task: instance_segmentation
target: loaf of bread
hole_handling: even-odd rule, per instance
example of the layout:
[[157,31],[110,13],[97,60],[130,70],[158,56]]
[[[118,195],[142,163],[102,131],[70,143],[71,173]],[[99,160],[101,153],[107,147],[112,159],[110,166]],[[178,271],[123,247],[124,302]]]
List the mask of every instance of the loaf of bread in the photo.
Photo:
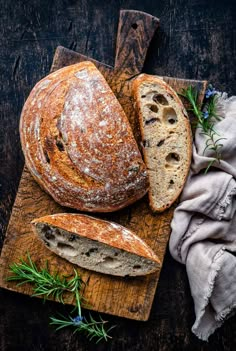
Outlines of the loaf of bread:
[[140,125],[144,158],[148,171],[150,185],[149,194],[149,203],[153,211],[161,212],[168,208],[177,199],[181,192],[190,168],[192,149],[192,141],[190,124],[187,113],[181,101],[175,91],[161,79],[155,76],[143,74],[134,80],[133,87],[134,94]]
[[119,276],[132,276],[145,275],[153,272],[160,267],[160,261],[148,245],[137,236],[133,232],[118,224],[80,214],[55,214],[35,219],[32,223],[34,231],[50,250],[71,262],[81,267],[101,273]]
[[25,103],[21,116],[20,125],[20,136],[26,164],[32,175],[42,188],[47,192],[61,205],[85,211],[98,212],[109,212],[118,210],[134,202],[143,196],[148,190],[148,179],[146,169],[127,118],[122,108],[103,76],[91,62],[83,62],[63,68],[49,75],[36,84]]

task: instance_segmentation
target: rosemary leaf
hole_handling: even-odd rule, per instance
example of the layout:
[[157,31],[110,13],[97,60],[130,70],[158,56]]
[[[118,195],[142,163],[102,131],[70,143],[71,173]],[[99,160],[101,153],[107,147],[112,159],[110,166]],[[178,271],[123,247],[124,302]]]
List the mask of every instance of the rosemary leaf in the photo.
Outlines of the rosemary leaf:
[[[202,111],[197,104],[198,98],[198,94],[196,89],[190,86],[186,89],[184,89],[180,95],[186,98],[191,105],[191,109],[197,118],[198,122],[197,124],[197,128],[201,128],[202,132],[200,134],[206,136],[206,144],[203,153],[203,156],[207,150],[211,150],[215,153],[213,154],[214,159],[210,161],[204,173],[206,174],[210,168],[215,162],[220,163],[221,159],[221,149],[223,146],[223,144],[218,142],[227,139],[222,137],[221,137],[219,133],[215,130],[214,125],[215,121],[221,119],[221,117],[217,115],[216,109],[216,105],[218,97],[214,88],[210,85],[207,90],[205,96],[206,103],[204,105]],[[219,138],[216,137],[219,136]]]

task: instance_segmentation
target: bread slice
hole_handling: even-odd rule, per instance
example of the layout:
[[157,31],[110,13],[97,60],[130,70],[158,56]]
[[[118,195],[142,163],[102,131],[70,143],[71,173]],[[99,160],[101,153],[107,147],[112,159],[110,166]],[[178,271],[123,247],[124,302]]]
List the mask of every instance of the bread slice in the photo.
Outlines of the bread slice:
[[50,74],[35,85],[25,104],[21,115],[20,126],[21,142],[26,164],[32,175],[39,185],[55,199],[60,205],[84,211],[95,212],[110,212],[118,210],[136,201],[145,195],[148,190],[148,178],[146,168],[132,131],[128,120],[120,104],[103,76],[93,63],[87,61],[65,67]]
[[137,236],[133,232],[118,224],[80,214],[57,214],[39,218],[32,221],[33,228],[37,235],[46,245],[53,252],[73,263],[81,267],[98,272],[118,276],[136,276],[149,274],[157,270],[160,266],[160,262],[158,258],[148,245]]
[[144,158],[148,171],[150,185],[149,194],[149,200],[150,206],[153,211],[161,212],[170,207],[180,194],[186,180],[190,167],[192,151],[192,140],[190,124],[187,113],[181,101],[175,91],[166,83],[161,79],[155,76],[143,74],[134,80],[133,88],[140,125]]

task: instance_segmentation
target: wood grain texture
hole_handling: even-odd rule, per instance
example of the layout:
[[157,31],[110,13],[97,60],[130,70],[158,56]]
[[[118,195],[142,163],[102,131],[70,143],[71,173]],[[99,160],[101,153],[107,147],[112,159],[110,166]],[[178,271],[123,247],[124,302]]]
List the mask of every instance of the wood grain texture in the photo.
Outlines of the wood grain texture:
[[143,65],[143,58],[145,58],[149,44],[159,24],[159,20],[155,17],[145,13],[139,11],[127,10],[120,10],[120,18],[118,28],[116,45],[115,70],[119,72],[119,71],[130,76],[138,74],[142,71]]
[[[53,267],[60,267],[61,272],[67,274],[73,271],[73,266],[64,260],[48,251],[39,241],[32,232],[30,225],[31,219],[63,211],[63,208],[59,208],[39,187],[32,179],[29,173],[25,167],[22,177],[9,225],[6,240],[2,252],[1,261],[2,267],[0,277],[0,286],[27,294],[31,292],[30,287],[18,286],[12,282],[5,282],[8,266],[20,257],[24,257],[27,249],[35,260],[42,267],[47,259]],[[128,318],[140,320],[148,320],[160,272],[154,273],[145,277],[124,279],[102,275],[81,269],[79,271],[85,281],[90,281],[85,290],[85,297],[90,303],[91,309]],[[121,211],[105,215],[105,218],[119,223],[132,230],[149,244],[159,258],[162,265],[170,231],[170,222],[172,217],[174,206],[170,209],[161,214],[153,214],[148,205],[147,197]],[[131,60],[131,68],[127,71],[128,63],[116,65],[114,69],[92,60],[108,80],[110,86],[122,105],[130,122],[138,143],[140,144],[138,119],[135,113],[132,91],[132,80],[134,72],[138,72],[144,62],[146,50],[143,50],[151,39],[141,35],[141,31],[136,33],[140,44],[135,51],[138,67],[134,66],[136,61]],[[143,33],[149,32],[145,20],[145,14],[142,13],[142,21],[138,12],[127,12],[122,11],[119,25],[123,34],[118,36],[117,47],[117,53],[121,52],[124,45],[133,46],[132,41],[136,42],[133,31],[130,35],[130,25],[138,19],[139,26],[144,29]],[[77,62],[84,61],[84,56],[63,48],[57,48],[52,68],[53,71],[62,67]],[[200,93],[204,93],[206,82],[198,82],[186,80],[179,81],[175,79],[166,78],[170,85],[175,86],[176,91],[180,92],[190,84],[199,88]],[[126,36],[123,27],[129,23],[129,27],[126,27]],[[148,21],[151,16],[147,15]],[[115,68],[120,66],[119,70]]]
[[[0,90],[1,97],[0,112],[0,245],[2,245],[23,166],[23,159],[20,147],[18,129],[19,116],[24,101],[33,85],[49,71],[55,49],[59,44],[112,66],[114,62],[115,41],[120,8],[136,9],[150,13],[161,19],[161,25],[153,39],[145,61],[144,72],[152,74],[173,76],[182,78],[207,79],[219,90],[223,90],[235,95],[236,88],[235,1],[207,0],[194,1],[182,0],[171,1],[135,0],[108,1],[100,0],[56,0],[6,1],[0,0],[1,10],[0,33],[0,75],[1,79]],[[53,328],[48,326],[49,316],[55,315],[55,311],[65,314],[72,309],[50,301],[42,306],[42,301],[0,288],[0,351],[95,351],[125,351],[129,350],[136,351],[233,351],[236,346],[236,317],[231,318],[210,338],[208,343],[200,342],[191,332],[191,326],[194,321],[194,310],[186,275],[185,267],[174,261],[167,250],[149,320],[144,323],[103,315],[112,324],[117,324],[111,342],[98,345],[90,344],[83,336],[73,335],[69,329],[56,333]],[[94,311],[94,317],[99,318]]]

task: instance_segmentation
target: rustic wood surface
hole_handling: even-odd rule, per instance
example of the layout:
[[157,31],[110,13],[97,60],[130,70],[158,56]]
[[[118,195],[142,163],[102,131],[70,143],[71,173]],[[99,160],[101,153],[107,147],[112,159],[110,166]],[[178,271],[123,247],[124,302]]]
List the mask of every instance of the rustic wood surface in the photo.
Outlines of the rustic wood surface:
[[[90,304],[90,309],[123,317],[144,321],[148,319],[161,269],[170,232],[170,227],[174,206],[161,214],[153,214],[148,205],[147,196],[131,206],[117,212],[104,215],[95,214],[103,218],[117,222],[132,230],[149,244],[158,256],[161,262],[160,270],[155,273],[144,277],[124,279],[104,275],[81,269],[78,270],[84,281],[90,281],[84,291],[84,296]],[[7,282],[6,279],[9,275],[9,265],[17,261],[21,258],[26,258],[27,251],[39,267],[44,267],[46,261],[48,261],[52,271],[59,270],[63,274],[67,275],[73,273],[73,265],[47,250],[33,232],[30,223],[34,219],[45,215],[68,211],[59,205],[39,187],[25,166],[22,176],[6,235],[0,261],[0,286],[8,289],[26,294],[33,294],[30,286],[22,285],[18,286],[15,282]],[[132,77],[134,72],[138,73],[135,67],[125,60],[118,71],[115,63],[115,70],[100,63],[93,61],[109,81],[111,88],[118,97],[128,116],[134,131],[138,130],[138,120],[135,116],[132,95]],[[56,70],[67,64],[74,63],[77,57],[77,63],[85,60],[83,56],[65,48],[59,47],[56,52],[52,70]],[[178,92],[190,85],[195,86],[199,91],[204,93],[206,83],[199,81],[181,80],[163,77]],[[118,50],[120,53],[120,46],[131,47],[133,43],[127,32],[125,43],[120,41],[118,36]],[[121,21],[125,20],[125,12],[121,11]],[[136,58],[143,54],[136,50]],[[127,18],[130,13],[126,13]],[[146,44],[146,37],[144,43]]]
[[[48,72],[55,48],[59,45],[63,45],[113,66],[113,56],[119,8],[134,8],[148,12],[160,18],[162,25],[152,42],[144,68],[145,72],[184,78],[208,79],[220,89],[226,89],[230,93],[235,92],[236,85],[235,74],[235,16],[233,1],[186,1],[182,0],[172,1],[109,1],[41,1],[19,2],[1,1],[1,10],[2,20],[0,25],[1,57],[1,95],[2,99],[0,119],[0,172],[1,194],[0,215],[1,235],[3,240],[15,196],[23,164],[23,158],[20,150],[18,130],[19,114],[24,101],[33,85]],[[69,330],[56,334],[48,324],[48,316],[56,311],[65,311],[60,305],[50,302],[42,306],[41,301],[1,289],[0,320],[0,350],[7,350],[164,350],[234,350],[236,346],[235,328],[236,324],[235,317],[230,319],[210,339],[209,344],[198,341],[191,333],[191,326],[194,320],[193,306],[186,277],[185,268],[174,261],[167,252],[162,270],[158,287],[149,321],[144,323],[117,318],[108,318],[118,325],[113,339],[109,344],[91,345],[82,337],[72,336]]]
[[[6,279],[9,274],[9,265],[18,261],[19,257],[25,257],[27,250],[35,262],[42,268],[47,260],[53,269],[59,269],[62,274],[71,274],[74,266],[47,250],[33,232],[30,223],[34,218],[65,211],[66,209],[57,205],[35,182],[25,166],[7,231],[0,261],[0,286],[8,289],[27,294],[32,294],[32,289],[25,285],[18,286],[13,282],[7,282]],[[120,14],[117,39],[115,68],[106,66],[99,62],[93,61],[109,82],[112,89],[120,101],[129,119],[137,138],[140,145],[138,122],[135,112],[132,94],[132,80],[142,69],[148,45],[159,23],[156,18],[138,11],[123,11]],[[80,269],[79,272],[84,281],[90,281],[84,291],[84,295],[93,310],[123,317],[146,321],[149,316],[160,272],[143,277],[124,279],[103,275]],[[160,214],[153,214],[148,205],[147,196],[135,204],[115,213],[103,215],[106,219],[115,221],[131,229],[148,243],[158,255],[162,265],[170,232],[170,224],[174,207]],[[59,46],[55,54],[51,71],[59,69],[64,66],[90,59],[88,57]],[[175,78],[166,78],[171,85],[179,92],[191,84],[204,94],[206,82],[173,79]]]

